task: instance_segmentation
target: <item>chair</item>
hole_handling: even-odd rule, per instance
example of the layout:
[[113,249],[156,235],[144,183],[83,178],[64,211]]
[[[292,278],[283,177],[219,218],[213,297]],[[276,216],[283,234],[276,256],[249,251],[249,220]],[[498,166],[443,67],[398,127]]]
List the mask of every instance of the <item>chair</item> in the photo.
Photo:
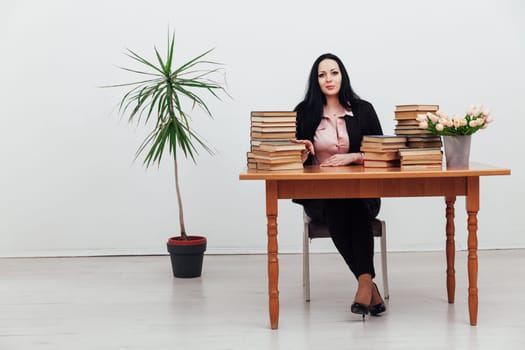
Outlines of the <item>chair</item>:
[[[310,240],[317,238],[329,238],[330,236],[327,225],[323,223],[312,221],[310,217],[303,210],[304,224],[303,251],[303,285],[304,297],[306,302],[310,302],[310,282],[309,259],[309,250]],[[388,277],[387,270],[386,247],[386,225],[385,221],[376,218],[372,223],[373,233],[374,237],[380,237],[381,262],[381,266],[384,294],[384,299],[389,299]]]

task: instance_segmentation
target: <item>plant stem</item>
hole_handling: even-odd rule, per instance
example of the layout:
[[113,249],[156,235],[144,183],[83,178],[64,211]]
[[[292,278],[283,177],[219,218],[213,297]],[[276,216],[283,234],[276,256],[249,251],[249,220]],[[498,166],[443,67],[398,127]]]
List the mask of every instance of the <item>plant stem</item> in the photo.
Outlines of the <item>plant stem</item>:
[[174,152],[174,169],[175,181],[177,198],[179,211],[180,234],[183,240],[187,240],[188,238],[186,234],[186,233],[183,214],[183,210],[181,194],[179,186],[179,185],[177,158]]

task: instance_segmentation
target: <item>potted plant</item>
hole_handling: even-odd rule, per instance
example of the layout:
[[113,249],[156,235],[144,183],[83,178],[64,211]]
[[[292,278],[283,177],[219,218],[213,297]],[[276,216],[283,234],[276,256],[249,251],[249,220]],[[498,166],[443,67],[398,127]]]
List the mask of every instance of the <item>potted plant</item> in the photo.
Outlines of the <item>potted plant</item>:
[[156,62],[147,60],[128,48],[125,54],[142,67],[137,69],[119,67],[142,77],[137,81],[107,87],[125,87],[129,89],[124,95],[119,105],[119,112],[128,116],[128,121],[152,125],[152,130],[144,140],[136,152],[136,157],[145,153],[144,163],[146,168],[155,163],[159,164],[166,151],[173,160],[175,187],[177,198],[180,229],[180,235],[169,238],[167,245],[171,258],[174,277],[197,277],[201,275],[203,257],[206,246],[206,237],[188,235],[185,226],[182,199],[179,183],[179,156],[190,157],[195,163],[195,156],[199,147],[213,155],[212,149],[190,127],[191,117],[183,106],[190,105],[192,111],[196,106],[212,117],[211,111],[199,93],[206,92],[220,100],[219,92],[227,93],[220,82],[214,78],[221,72],[220,64],[203,59],[213,50],[208,50],[174,69],[174,34],[168,33],[168,44],[166,54],[163,58],[155,46]]

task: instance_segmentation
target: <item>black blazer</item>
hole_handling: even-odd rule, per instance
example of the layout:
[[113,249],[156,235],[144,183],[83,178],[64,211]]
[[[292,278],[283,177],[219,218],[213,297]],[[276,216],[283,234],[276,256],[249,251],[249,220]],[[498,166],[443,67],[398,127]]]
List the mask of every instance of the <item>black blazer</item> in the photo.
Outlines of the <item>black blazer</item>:
[[[371,103],[364,100],[359,100],[352,103],[352,108],[353,116],[346,115],[345,118],[350,144],[349,153],[359,152],[360,150],[363,135],[382,135],[383,133],[378,117]],[[313,144],[313,139],[317,128],[321,121],[321,115],[317,116],[308,115],[299,108],[297,111],[297,127],[296,136],[299,140],[309,139]],[[305,162],[305,165],[311,165],[313,160],[311,154]]]

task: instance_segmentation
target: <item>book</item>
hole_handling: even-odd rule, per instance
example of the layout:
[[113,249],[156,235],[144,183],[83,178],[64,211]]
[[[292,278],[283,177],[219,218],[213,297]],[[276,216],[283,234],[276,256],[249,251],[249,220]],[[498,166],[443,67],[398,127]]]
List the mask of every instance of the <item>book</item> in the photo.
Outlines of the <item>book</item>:
[[255,154],[253,159],[257,162],[257,164],[261,163],[268,164],[279,164],[286,163],[301,162],[302,164],[301,155],[297,156],[275,157],[267,157],[256,155]]
[[379,168],[377,167],[383,168],[394,167],[398,167],[400,164],[399,160],[395,159],[396,160],[367,160],[365,157],[364,163],[364,167],[372,167]]
[[263,141],[258,144],[259,149],[263,151],[268,151],[272,152],[290,150],[298,150],[300,151],[305,149],[305,145],[301,143],[283,142],[265,142]]
[[419,126],[419,121],[416,120],[416,118],[411,118],[407,119],[400,119],[396,120],[396,127],[405,126],[410,126],[414,127],[415,126]]
[[254,127],[296,127],[296,123],[294,122],[284,122],[264,121],[253,121],[255,122],[251,122],[251,126]]
[[424,115],[429,112],[419,111],[395,111],[394,115],[394,119],[398,121],[403,120],[412,120],[417,122],[416,118],[420,115]]
[[395,130],[423,130],[419,128],[419,125],[401,125],[399,124],[395,126]]
[[269,142],[286,142],[290,140],[290,137],[280,138],[253,138],[253,136],[250,142],[251,142],[252,147],[262,143]]
[[285,139],[253,139],[253,137],[250,141],[251,146],[253,147],[257,147],[261,145],[273,145],[286,144],[290,144],[289,138]]
[[251,132],[251,137],[257,139],[277,139],[284,140],[292,138],[295,138],[296,134],[295,131],[293,132]]
[[288,150],[272,151],[268,151],[257,149],[252,149],[252,153],[253,155],[257,155],[261,157],[274,157],[295,156],[301,156],[301,151],[299,150]]
[[429,158],[423,159],[424,158],[420,159],[411,159],[407,160],[403,159],[401,161],[401,165],[412,165],[419,164],[417,165],[429,164],[433,165],[434,164],[442,164],[442,159],[427,159]]
[[400,129],[400,130],[396,128],[395,131],[396,135],[401,136],[420,135],[431,135],[433,134],[429,131],[424,129],[417,128],[407,129]]
[[442,168],[442,164],[414,164],[410,165],[401,165],[401,170],[441,170]]
[[250,116],[265,117],[296,117],[296,112],[292,111],[252,111]]
[[368,160],[393,160],[398,159],[400,158],[399,154],[396,149],[396,151],[376,152],[364,152],[364,157],[365,161]]
[[424,148],[441,147],[442,145],[441,141],[413,141],[409,140],[406,145],[410,148]]
[[260,170],[293,170],[302,169],[303,167],[303,163],[301,162],[297,162],[278,164],[273,164],[259,163],[258,161],[257,165],[257,169]]
[[367,142],[369,141],[365,142],[362,142],[361,146],[360,148],[361,152],[365,152],[369,151],[376,152],[379,150],[381,151],[386,150],[395,150],[406,147],[406,142],[390,143],[389,143]]
[[396,105],[395,107],[395,111],[435,111],[439,110],[439,105],[431,104],[405,104],[401,105]]
[[421,135],[411,136],[407,137],[407,141],[410,142],[415,141],[428,142],[432,142],[441,141],[441,137],[438,135],[430,134],[432,135]]
[[255,117],[251,117],[251,121],[254,122],[294,122],[296,121],[296,117],[275,117],[257,116],[253,116]]
[[296,122],[296,112],[284,111],[251,111],[251,121],[254,122]]
[[296,128],[295,126],[289,127],[271,127],[265,126],[261,127],[257,126],[252,126],[251,128],[252,132],[260,132],[264,133],[277,132],[291,132],[295,133],[296,132]]
[[405,155],[430,155],[437,154],[442,155],[442,151],[441,148],[403,148],[398,151],[401,157]]
[[415,154],[401,155],[400,153],[400,157],[402,161],[407,160],[429,160],[427,161],[436,160],[440,161],[443,157],[441,153],[432,153],[434,154],[428,153],[430,154]]
[[406,137],[403,137],[391,135],[364,135],[362,139],[363,142],[372,142],[383,143],[383,144],[387,143],[391,144],[392,143],[403,143],[407,141]]

